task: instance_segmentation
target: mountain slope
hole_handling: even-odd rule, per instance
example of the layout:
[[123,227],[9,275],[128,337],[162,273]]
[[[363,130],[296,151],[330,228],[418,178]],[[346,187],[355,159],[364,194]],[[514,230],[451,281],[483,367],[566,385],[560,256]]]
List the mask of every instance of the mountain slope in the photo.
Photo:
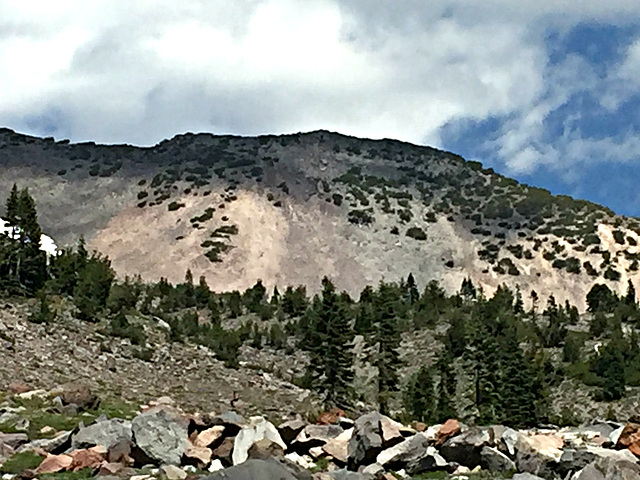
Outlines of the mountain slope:
[[110,256],[118,273],[154,280],[161,276],[179,282],[189,267],[196,278],[203,274],[214,290],[245,289],[261,278],[267,286],[306,284],[314,291],[323,275],[330,275],[338,287],[356,295],[366,284],[403,278],[411,271],[420,285],[434,278],[450,291],[456,291],[467,276],[490,293],[501,283],[520,287],[527,302],[533,289],[542,299],[552,294],[560,301],[568,300],[583,309],[585,295],[595,282],[606,283],[615,291],[625,292],[628,280],[638,283],[640,221],[616,215],[603,207],[520,184],[450,153],[391,140],[364,140],[322,131],[301,134],[253,138],[184,134],[150,148],[69,143],[31,137],[0,129],[0,188],[7,193],[13,181],[28,187],[38,202],[41,224],[60,244],[71,243],[83,234],[93,247]]

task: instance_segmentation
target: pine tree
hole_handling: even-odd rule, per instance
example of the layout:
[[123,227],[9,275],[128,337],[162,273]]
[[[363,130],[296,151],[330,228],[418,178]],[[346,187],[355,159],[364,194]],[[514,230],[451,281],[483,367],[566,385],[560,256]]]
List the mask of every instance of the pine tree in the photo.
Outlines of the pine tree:
[[5,219],[11,227],[14,227],[14,233],[16,232],[15,228],[18,227],[19,209],[19,192],[16,184],[14,183],[11,190],[9,197],[7,199],[6,204]]
[[307,314],[305,320],[305,346],[310,354],[310,362],[307,373],[313,388],[317,390],[323,398],[325,406],[346,406],[350,404],[352,397],[352,387],[353,373],[352,369],[353,357],[353,340],[354,334],[350,326],[347,314],[335,291],[333,283],[326,276],[322,281],[322,292],[321,297],[317,297],[312,308]]
[[435,407],[435,396],[433,379],[429,367],[423,366],[412,376],[408,382],[404,400],[406,411],[413,419],[424,422],[429,422],[433,419]]
[[420,296],[415,280],[412,273],[409,273],[406,283],[406,287],[409,304],[413,305],[419,300]]
[[456,411],[453,405],[452,399],[455,394],[456,386],[456,379],[452,371],[452,367],[453,359],[448,352],[444,352],[436,366],[438,371],[439,377],[437,392],[437,402],[434,420],[438,422],[444,422],[448,419],[457,417]]
[[394,285],[381,282],[376,295],[376,311],[378,316],[377,321],[376,342],[378,346],[378,351],[375,363],[378,373],[378,392],[377,396],[380,412],[384,414],[388,413],[389,402],[393,394],[399,390],[398,379],[398,370],[402,363],[398,351],[401,340],[401,336],[396,315],[397,301],[398,303],[397,289]]

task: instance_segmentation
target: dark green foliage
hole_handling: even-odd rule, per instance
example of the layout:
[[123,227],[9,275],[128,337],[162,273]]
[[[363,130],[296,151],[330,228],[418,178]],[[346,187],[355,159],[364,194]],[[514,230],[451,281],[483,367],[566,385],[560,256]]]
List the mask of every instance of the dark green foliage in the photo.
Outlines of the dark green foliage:
[[613,312],[619,301],[616,295],[606,285],[600,284],[595,284],[590,290],[586,296],[586,300],[588,307],[588,311],[593,313],[598,312]]
[[429,368],[423,365],[417,373],[412,376],[407,384],[404,394],[404,401],[405,409],[412,419],[426,423],[431,421],[435,413],[435,406],[436,402],[433,379]]
[[616,270],[611,267],[609,267],[604,273],[604,278],[608,280],[615,281],[619,281],[621,277],[621,274]]
[[402,364],[398,351],[401,340],[400,330],[398,324],[397,312],[399,308],[398,301],[398,287],[394,284],[388,284],[381,281],[374,300],[376,315],[376,327],[375,340],[378,346],[378,351],[374,363],[378,371],[378,401],[380,412],[386,414],[391,396],[398,391],[398,370]]
[[624,245],[625,243],[625,236],[623,232],[619,230],[613,230],[612,234],[615,241],[618,244]]
[[608,325],[607,317],[605,315],[602,311],[596,311],[591,320],[590,325],[590,333],[596,338],[597,338],[603,335],[607,329]]
[[625,363],[619,344],[618,346],[612,339],[604,348],[594,364],[595,371],[602,379],[602,396],[605,401],[617,400],[623,397],[625,392]]
[[6,202],[5,218],[12,230],[8,235],[0,235],[0,289],[4,289],[13,294],[21,294],[32,295],[43,287],[47,279],[47,273],[46,254],[40,250],[42,232],[38,223],[35,201],[27,189],[19,190],[15,183]]
[[174,201],[168,204],[168,211],[175,211],[179,209],[184,207],[185,205],[184,203],[176,202],[178,201]]
[[352,365],[353,361],[352,345],[354,334],[350,327],[349,319],[344,305],[340,300],[331,281],[325,277],[322,282],[322,297],[316,297],[304,320],[304,345],[310,356],[310,362],[307,374],[313,387],[322,397],[326,406],[346,406],[350,404],[353,396],[351,384],[353,377]]
[[74,301],[78,310],[78,316],[82,319],[92,321],[97,320],[97,316],[102,310],[106,306],[106,302],[109,295],[111,286],[115,278],[115,274],[110,265],[110,261],[107,258],[95,253],[88,258],[86,263],[82,269],[78,272],[78,277],[77,282],[73,290],[73,295]]
[[38,302],[36,307],[29,317],[29,321],[40,324],[46,324],[51,322],[55,317],[55,312],[51,310],[49,299],[44,291],[41,291],[36,295]]
[[407,236],[416,240],[418,240],[423,241],[427,239],[427,236],[423,229],[419,227],[411,227],[406,231],[406,236]]
[[301,285],[295,288],[295,289],[290,286],[287,287],[284,294],[283,293],[281,304],[283,312],[290,317],[296,317],[302,315],[306,310],[308,306],[308,303],[306,291],[306,287]]
[[350,223],[357,225],[368,225],[374,222],[373,214],[373,209],[370,208],[365,210],[351,210],[348,214],[348,219]]
[[112,318],[110,322],[110,333],[115,336],[123,338],[129,339],[133,345],[145,346],[146,338],[143,327],[139,325],[135,325],[130,323],[123,312],[121,311]]

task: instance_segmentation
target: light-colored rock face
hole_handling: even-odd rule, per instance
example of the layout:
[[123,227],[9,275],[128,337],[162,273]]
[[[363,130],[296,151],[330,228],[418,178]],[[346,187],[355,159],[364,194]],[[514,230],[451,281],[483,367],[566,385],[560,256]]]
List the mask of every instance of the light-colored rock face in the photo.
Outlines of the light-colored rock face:
[[285,451],[287,447],[283,441],[274,425],[261,417],[251,417],[250,425],[241,429],[235,439],[234,447],[232,457],[233,465],[238,465],[244,462],[248,459],[251,447],[261,441],[266,440],[280,446]]

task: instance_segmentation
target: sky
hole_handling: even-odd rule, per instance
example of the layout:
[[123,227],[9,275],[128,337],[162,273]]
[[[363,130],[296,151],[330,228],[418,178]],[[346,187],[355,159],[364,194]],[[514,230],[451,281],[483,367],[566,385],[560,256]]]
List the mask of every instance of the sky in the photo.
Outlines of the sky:
[[81,141],[151,145],[185,131],[242,134],[290,133],[323,129],[369,138],[393,138],[452,151],[523,182],[607,205],[618,213],[640,217],[640,2],[636,0],[517,0],[230,0],[128,0],[0,0],[0,125],[28,134]]

